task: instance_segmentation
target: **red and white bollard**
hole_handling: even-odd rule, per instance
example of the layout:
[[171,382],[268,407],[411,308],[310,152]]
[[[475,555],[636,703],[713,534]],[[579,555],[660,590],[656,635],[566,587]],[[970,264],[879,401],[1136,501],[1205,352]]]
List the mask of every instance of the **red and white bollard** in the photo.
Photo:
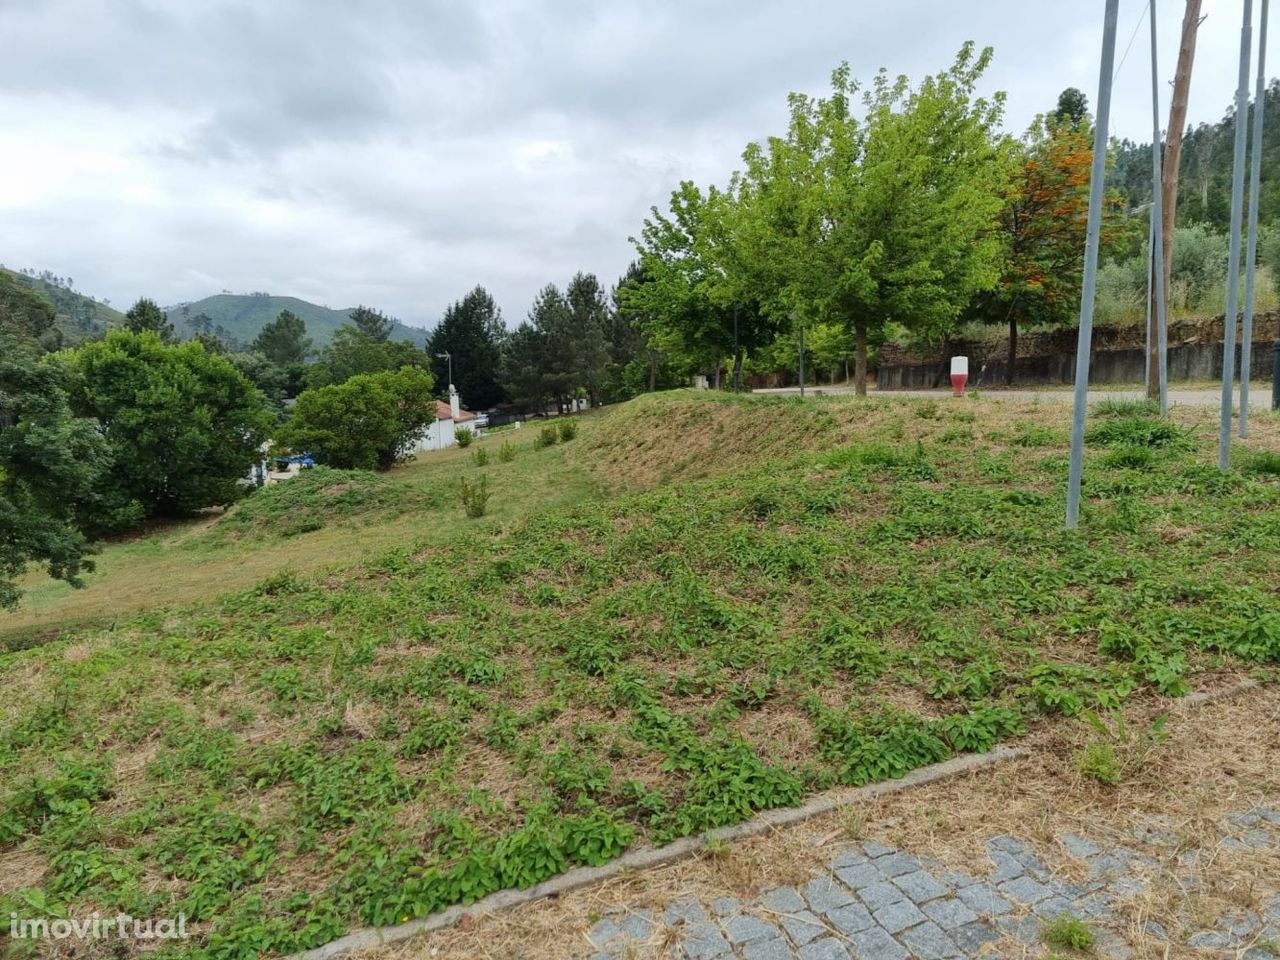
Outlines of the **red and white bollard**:
[[968,358],[964,356],[956,356],[951,359],[951,370],[950,377],[955,397],[963,396],[968,377]]

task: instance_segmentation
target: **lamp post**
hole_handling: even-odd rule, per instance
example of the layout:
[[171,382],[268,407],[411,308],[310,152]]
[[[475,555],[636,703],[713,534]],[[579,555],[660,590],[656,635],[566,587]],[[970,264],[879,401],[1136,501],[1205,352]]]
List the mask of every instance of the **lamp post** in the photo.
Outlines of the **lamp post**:
[[451,388],[453,384],[452,371],[452,362],[451,353],[447,351],[435,354],[437,358],[447,359],[448,368],[448,377],[449,385]]

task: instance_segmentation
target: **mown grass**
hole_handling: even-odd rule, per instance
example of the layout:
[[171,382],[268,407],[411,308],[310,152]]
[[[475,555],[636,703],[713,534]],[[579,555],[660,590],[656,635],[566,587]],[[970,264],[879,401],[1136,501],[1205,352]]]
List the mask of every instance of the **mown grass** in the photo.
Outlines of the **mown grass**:
[[[629,846],[698,832],[831,786],[881,780],[962,751],[984,750],[1034,724],[1111,707],[1136,694],[1181,695],[1201,673],[1280,662],[1280,483],[1269,473],[1219,475],[1204,431],[1129,425],[1092,434],[1083,530],[1063,530],[1061,410],[963,401],[929,413],[887,402],[730,400],[684,396],[645,401],[585,425],[577,440],[521,455],[527,511],[590,463],[601,485],[650,488],[532,512],[523,522],[458,521],[451,533],[398,546],[339,575],[278,574],[236,594],[1,658],[10,685],[0,721],[0,878],[0,911],[30,912],[34,900],[65,910],[189,917],[197,937],[170,950],[185,956],[243,957],[315,946],[355,925],[393,923],[508,886],[527,886],[573,865],[602,863]],[[1150,421],[1139,412],[1120,411],[1100,422]],[[1136,467],[1115,450],[1155,450]],[[772,451],[753,462],[744,432]],[[480,469],[456,457],[453,474]]]

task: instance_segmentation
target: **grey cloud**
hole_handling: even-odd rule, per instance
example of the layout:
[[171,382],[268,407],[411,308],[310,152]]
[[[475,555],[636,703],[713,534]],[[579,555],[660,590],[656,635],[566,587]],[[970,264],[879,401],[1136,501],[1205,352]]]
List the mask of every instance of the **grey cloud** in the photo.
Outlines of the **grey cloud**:
[[[295,293],[335,305],[372,301],[410,322],[426,323],[478,281],[492,288],[510,322],[521,319],[538,288],[589,268],[611,283],[633,255],[626,238],[682,178],[724,183],[747,142],[784,129],[788,91],[821,92],[834,65],[846,59],[866,79],[880,66],[915,77],[942,69],[966,38],[997,49],[987,88],[1009,91],[1008,129],[1018,132],[1071,84],[1095,98],[1101,3],[1065,4],[1057,0],[1000,0],[969,6],[942,0],[817,0],[720,2],[376,0],[0,0],[0,31],[13,38],[0,62],[0,179],[28,184],[35,201],[0,199],[0,262],[46,267],[76,276],[82,288],[122,303],[144,293],[170,302],[194,299],[223,287]],[[1192,98],[1192,119],[1216,119],[1230,100],[1238,11],[1225,0],[1208,0]],[[1150,127],[1144,30],[1119,73],[1114,114],[1118,134],[1146,140]],[[1179,15],[1173,4],[1160,4],[1165,70],[1171,71]],[[1139,25],[1140,6],[1125,4],[1120,19],[1122,46]]]

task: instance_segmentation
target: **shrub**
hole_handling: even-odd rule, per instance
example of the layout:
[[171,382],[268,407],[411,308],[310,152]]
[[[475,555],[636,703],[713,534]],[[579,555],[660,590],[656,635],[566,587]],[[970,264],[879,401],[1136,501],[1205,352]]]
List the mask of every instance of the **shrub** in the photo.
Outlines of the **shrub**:
[[515,450],[510,442],[504,440],[499,449],[498,454],[498,460],[505,463],[513,461],[515,455]]
[[555,425],[547,425],[542,428],[539,433],[534,442],[534,448],[539,449],[555,445],[559,439],[559,432]]
[[559,425],[558,433],[560,441],[565,442],[569,441],[575,438],[577,433],[577,423],[572,420],[562,420]]
[[472,460],[477,467],[484,467],[488,465],[489,461],[489,455],[486,448],[477,448],[472,454]]
[[472,443],[474,436],[470,428],[464,427],[459,427],[455,432],[455,441],[460,448],[466,448]]
[[459,499],[466,515],[471,518],[480,518],[486,513],[487,503],[491,495],[488,486],[487,477],[482,475],[479,479],[473,482],[463,478],[459,484]]
[[1080,951],[1088,951],[1096,941],[1093,932],[1085,921],[1067,914],[1061,914],[1046,926],[1043,935],[1044,942],[1053,948]]

